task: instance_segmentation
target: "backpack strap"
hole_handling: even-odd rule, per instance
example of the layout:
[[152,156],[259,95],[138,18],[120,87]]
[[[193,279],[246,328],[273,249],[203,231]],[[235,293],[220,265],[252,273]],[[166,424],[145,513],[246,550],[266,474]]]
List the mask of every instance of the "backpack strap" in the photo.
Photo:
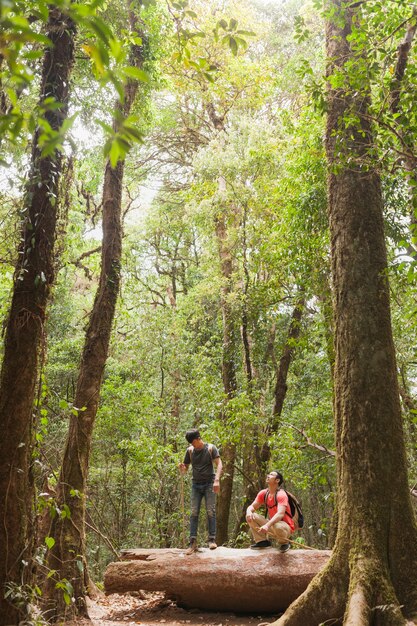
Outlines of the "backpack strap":
[[[190,458],[190,462],[192,465],[192,457],[194,450],[193,446],[192,445],[187,448]],[[213,460],[213,444],[207,444],[211,460]]]
[[264,496],[264,503],[268,511],[270,508],[277,507],[278,505],[277,496],[277,492],[274,493],[274,503],[272,506],[268,506],[267,502],[268,496],[269,498],[270,493],[269,489],[267,489]]

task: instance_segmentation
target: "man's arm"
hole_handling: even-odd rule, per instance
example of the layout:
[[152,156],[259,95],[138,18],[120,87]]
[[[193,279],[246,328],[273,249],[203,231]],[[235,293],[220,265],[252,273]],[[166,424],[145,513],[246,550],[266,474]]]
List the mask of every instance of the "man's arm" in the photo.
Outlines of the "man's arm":
[[213,491],[217,494],[220,490],[220,477],[222,473],[222,469],[223,467],[222,462],[220,457],[216,457],[213,461],[213,462],[216,467],[216,471],[213,486]]
[[248,507],[246,513],[246,520],[249,521],[253,519],[253,514],[263,505],[255,499]]
[[181,463],[180,462],[178,466],[182,475],[186,474],[187,470],[188,472],[189,464]]
[[273,517],[264,525],[258,530],[261,532],[268,533],[268,532],[271,527],[272,526],[279,521],[282,521],[286,511],[286,506],[284,505],[279,505],[277,511]]
[[187,448],[183,462],[178,464],[178,467],[182,475],[186,474],[190,465],[192,460],[190,450],[190,448]]

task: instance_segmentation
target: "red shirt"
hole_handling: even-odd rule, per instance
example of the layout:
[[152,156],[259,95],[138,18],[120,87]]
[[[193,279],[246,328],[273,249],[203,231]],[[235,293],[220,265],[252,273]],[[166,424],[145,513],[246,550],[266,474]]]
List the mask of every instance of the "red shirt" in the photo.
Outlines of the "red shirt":
[[276,513],[280,505],[285,506],[286,510],[282,521],[286,522],[289,526],[292,532],[295,530],[295,525],[292,517],[288,499],[286,492],[282,489],[280,489],[275,493],[277,494],[269,493],[266,503],[265,500],[265,496],[268,490],[267,488],[259,492],[255,501],[267,507],[267,516],[270,520]]

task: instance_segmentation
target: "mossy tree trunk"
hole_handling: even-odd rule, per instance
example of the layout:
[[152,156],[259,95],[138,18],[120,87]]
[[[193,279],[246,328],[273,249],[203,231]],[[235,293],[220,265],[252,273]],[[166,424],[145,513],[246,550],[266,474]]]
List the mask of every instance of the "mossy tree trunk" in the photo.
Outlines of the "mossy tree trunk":
[[[333,555],[327,567],[315,578],[307,589],[274,624],[278,626],[313,626],[332,619],[347,626],[405,625],[405,616],[417,616],[417,529],[409,494],[403,427],[400,407],[395,356],[391,326],[380,178],[372,158],[372,130],[368,119],[369,92],[365,84],[362,89],[345,84],[342,88],[329,90],[326,138],[329,167],[329,207],[335,328],[335,422],[338,478],[338,530]],[[329,21],[327,28],[327,51],[330,73],[341,72],[346,77],[364,68],[364,59],[349,46],[353,20],[359,28],[360,3],[342,10],[341,0],[332,0],[339,25]],[[357,126],[343,134],[343,119],[354,115],[358,121]]]
[[[4,353],[0,383],[0,420],[2,436],[0,442],[0,624],[10,626],[23,620],[27,609],[25,602],[19,607],[13,604],[13,597],[5,598],[6,584],[13,585],[24,591],[23,585],[31,583],[33,536],[33,484],[31,468],[32,457],[34,404],[42,350],[44,349],[44,327],[51,288],[54,281],[54,248],[56,232],[59,186],[62,166],[62,155],[57,150],[51,156],[43,156],[39,144],[40,129],[34,135],[30,176],[22,214],[21,241],[15,274],[12,301],[6,328]],[[52,97],[61,105],[58,109],[46,111],[44,117],[54,131],[58,132],[67,116],[67,107],[69,91],[69,79],[73,62],[75,27],[72,21],[56,8],[50,11],[47,34],[51,42],[44,55],[40,94],[40,102]]]
[[[100,392],[108,351],[115,310],[119,291],[122,244],[122,190],[124,170],[124,161],[119,161],[115,168],[107,161],[103,186],[103,213],[102,224],[103,230],[100,279],[87,330],[73,405],[78,409],[76,416],[72,414],[57,491],[57,506],[61,511],[70,510],[70,517],[54,517],[49,535],[56,541],[49,553],[47,563],[49,570],[56,573],[47,579],[44,590],[44,607],[47,618],[51,621],[78,616],[88,616],[85,597],[88,581],[85,552],[85,525],[87,481],[93,429],[99,403]],[[117,104],[122,117],[128,116],[134,102],[138,87],[137,81],[130,80],[125,87],[124,102]],[[143,67],[143,46],[132,45],[130,64]],[[138,17],[131,12],[130,17],[132,31],[137,32]]]

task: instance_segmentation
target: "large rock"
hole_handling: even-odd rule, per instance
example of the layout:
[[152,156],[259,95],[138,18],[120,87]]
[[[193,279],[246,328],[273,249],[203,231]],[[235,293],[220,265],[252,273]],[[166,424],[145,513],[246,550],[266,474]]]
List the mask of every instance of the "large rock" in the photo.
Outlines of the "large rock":
[[107,594],[141,590],[164,591],[182,607],[225,611],[273,613],[283,610],[305,590],[311,580],[326,563],[330,555],[330,551],[308,550],[291,550],[283,554],[273,548],[256,551],[249,549],[234,549],[221,547],[213,551],[203,549],[191,555],[186,555],[184,551],[179,549],[143,550],[131,550],[122,552],[122,561],[112,563],[107,567],[104,578],[105,590]]

